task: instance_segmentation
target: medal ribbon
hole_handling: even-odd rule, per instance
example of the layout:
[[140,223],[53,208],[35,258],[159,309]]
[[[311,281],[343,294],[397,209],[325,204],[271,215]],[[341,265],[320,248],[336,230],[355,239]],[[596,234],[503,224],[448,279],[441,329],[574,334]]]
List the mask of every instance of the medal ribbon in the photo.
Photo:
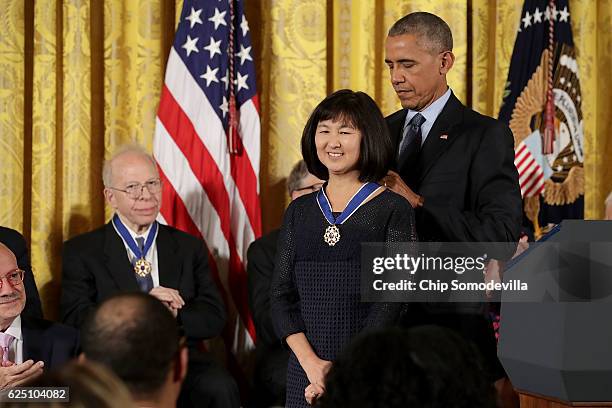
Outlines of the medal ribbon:
[[342,224],[355,213],[359,207],[365,203],[369,197],[373,195],[381,187],[378,183],[368,182],[361,186],[360,188],[349,201],[346,207],[337,218],[334,217],[332,211],[331,206],[325,192],[326,183],[317,193],[317,201],[323,214],[330,225]]
[[127,228],[121,221],[118,215],[115,214],[112,221],[116,229],[119,233],[130,249],[136,257],[136,259],[144,259],[148,251],[151,247],[155,239],[158,227],[157,221],[154,222],[147,236],[144,247],[142,252],[139,247],[136,243],[129,232]]

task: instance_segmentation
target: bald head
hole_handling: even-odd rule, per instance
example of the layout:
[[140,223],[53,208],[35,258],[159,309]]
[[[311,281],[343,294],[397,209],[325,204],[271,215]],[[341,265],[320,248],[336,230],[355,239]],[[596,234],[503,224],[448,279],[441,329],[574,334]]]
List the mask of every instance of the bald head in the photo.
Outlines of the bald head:
[[179,331],[177,323],[169,310],[158,299],[143,293],[127,293],[112,297],[103,302],[83,328],[82,347],[86,359],[99,362],[110,368],[117,376],[123,380],[134,395],[140,398],[154,397],[165,381],[179,348]]
[[16,257],[12,251],[0,242],[0,277],[2,285],[0,289],[0,330],[5,330],[13,321],[18,316],[19,316],[25,307],[26,297],[22,279],[19,274],[24,274],[18,268]]
[[104,187],[110,187],[114,186],[113,174],[119,174],[125,165],[129,165],[136,160],[137,162],[144,161],[145,165],[149,165],[154,172],[158,174],[155,160],[144,148],[136,144],[131,144],[120,147],[109,159],[104,162],[102,174]]

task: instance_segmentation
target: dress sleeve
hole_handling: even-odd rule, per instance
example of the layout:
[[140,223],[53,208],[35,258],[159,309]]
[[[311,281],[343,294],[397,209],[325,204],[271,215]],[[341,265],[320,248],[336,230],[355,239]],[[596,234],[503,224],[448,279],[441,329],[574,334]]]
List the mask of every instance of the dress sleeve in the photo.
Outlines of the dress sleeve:
[[[414,211],[407,201],[401,198],[394,207],[388,219],[386,226],[385,243],[404,242],[417,242]],[[373,329],[385,327],[393,325],[397,323],[401,313],[403,313],[405,308],[403,303],[395,302],[377,302],[372,305],[365,324],[364,329]]]
[[276,333],[282,341],[289,335],[305,331],[305,325],[301,313],[301,308],[299,294],[295,282],[294,268],[295,250],[295,220],[299,217],[297,206],[298,202],[293,201],[286,211],[278,242],[278,249],[272,281],[270,294],[271,302],[271,313]]

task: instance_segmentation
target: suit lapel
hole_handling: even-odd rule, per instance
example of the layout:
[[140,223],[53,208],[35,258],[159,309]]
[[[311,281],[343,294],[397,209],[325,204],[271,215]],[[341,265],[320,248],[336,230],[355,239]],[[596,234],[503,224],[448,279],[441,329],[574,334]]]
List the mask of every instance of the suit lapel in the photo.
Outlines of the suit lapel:
[[391,115],[388,119],[388,127],[393,145],[394,149],[394,161],[393,170],[399,171],[397,163],[397,155],[401,141],[403,127],[407,113],[407,109],[403,109]]
[[419,176],[418,183],[422,181],[438,158],[452,143],[457,135],[453,135],[453,130],[457,124],[461,122],[464,108],[460,101],[452,93],[448,101],[434,123],[421,149],[418,162],[418,167],[416,171]]
[[122,291],[139,291],[139,287],[137,283],[134,271],[128,257],[123,241],[113,227],[110,221],[105,227],[105,242],[104,251],[106,258],[106,266],[110,274],[116,282],[119,287]]
[[156,240],[156,246],[158,259],[159,277],[159,284],[165,287],[178,289],[181,271],[180,264],[180,260],[177,255],[178,251],[177,243],[171,235],[167,227],[160,224],[160,226]]
[[23,361],[32,360],[35,362],[39,361],[43,361],[47,367],[50,367],[52,356],[52,345],[50,341],[45,341],[42,330],[24,316],[22,314],[21,319],[21,326],[23,341]]

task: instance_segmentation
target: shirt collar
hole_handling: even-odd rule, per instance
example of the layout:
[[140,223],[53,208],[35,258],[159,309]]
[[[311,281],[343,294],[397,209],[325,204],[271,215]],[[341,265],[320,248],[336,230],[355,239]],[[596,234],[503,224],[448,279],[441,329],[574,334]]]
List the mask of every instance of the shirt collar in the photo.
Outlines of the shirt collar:
[[409,109],[407,114],[405,123],[409,123],[412,118],[419,112],[426,120],[425,124],[431,127],[441,112],[448,101],[450,97],[452,92],[449,87],[446,92],[427,107],[420,112],[411,110]]
[[[148,227],[143,233],[139,234],[138,234],[134,231],[122,220],[121,221],[126,228],[129,233],[134,240],[138,237],[142,237],[146,239],[150,230],[152,226],[152,224],[148,226]],[[121,236],[115,226],[112,222],[114,228],[117,233]]]
[[10,326],[6,329],[4,333],[12,336],[21,341],[23,339],[22,338],[21,318],[19,314],[13,321]]

